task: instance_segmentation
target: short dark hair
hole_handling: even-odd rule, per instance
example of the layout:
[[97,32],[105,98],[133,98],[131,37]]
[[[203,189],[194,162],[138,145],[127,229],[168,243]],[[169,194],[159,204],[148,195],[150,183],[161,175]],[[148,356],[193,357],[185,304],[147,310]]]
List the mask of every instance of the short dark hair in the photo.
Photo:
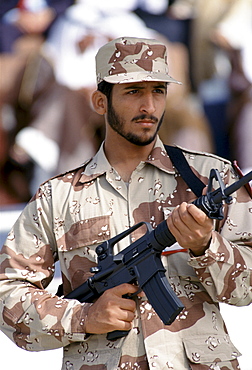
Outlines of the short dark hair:
[[106,96],[107,98],[109,102],[111,97],[113,86],[114,84],[109,83],[103,80],[103,81],[100,82],[97,87],[98,88],[96,89],[100,91]]

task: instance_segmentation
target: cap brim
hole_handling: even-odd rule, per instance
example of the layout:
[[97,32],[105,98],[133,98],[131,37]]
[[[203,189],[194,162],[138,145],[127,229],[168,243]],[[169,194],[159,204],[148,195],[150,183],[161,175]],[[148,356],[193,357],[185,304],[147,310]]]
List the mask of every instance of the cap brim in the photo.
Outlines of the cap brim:
[[124,73],[107,76],[106,76],[102,79],[110,83],[115,84],[119,84],[137,82],[142,82],[149,81],[147,82],[155,81],[166,82],[170,83],[183,84],[182,83],[176,80],[169,75],[167,74],[156,72],[149,72],[143,71],[145,72],[134,72]]

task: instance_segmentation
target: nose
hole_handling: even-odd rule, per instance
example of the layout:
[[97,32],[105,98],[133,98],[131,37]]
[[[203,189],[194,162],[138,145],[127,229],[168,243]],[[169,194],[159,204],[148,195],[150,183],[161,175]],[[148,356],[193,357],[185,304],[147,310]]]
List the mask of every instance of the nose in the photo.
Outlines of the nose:
[[152,114],[156,111],[156,109],[153,95],[151,94],[145,94],[141,102],[140,111],[143,113],[151,115]]

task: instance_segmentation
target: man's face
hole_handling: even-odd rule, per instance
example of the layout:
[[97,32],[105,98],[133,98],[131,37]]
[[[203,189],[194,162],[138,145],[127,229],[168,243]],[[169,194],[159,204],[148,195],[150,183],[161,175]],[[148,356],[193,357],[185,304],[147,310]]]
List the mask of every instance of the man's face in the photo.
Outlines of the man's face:
[[150,144],[155,139],[163,118],[166,99],[166,92],[167,88],[165,83],[159,82],[143,82],[139,83],[119,84],[113,86],[112,94],[108,106],[107,120],[110,127],[128,141],[136,145],[142,146]]

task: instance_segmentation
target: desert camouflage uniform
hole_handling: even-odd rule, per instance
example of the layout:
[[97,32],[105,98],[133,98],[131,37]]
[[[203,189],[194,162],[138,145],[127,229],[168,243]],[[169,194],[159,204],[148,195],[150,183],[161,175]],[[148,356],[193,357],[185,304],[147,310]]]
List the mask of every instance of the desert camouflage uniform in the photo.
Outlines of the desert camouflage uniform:
[[[63,370],[136,369],[215,370],[239,369],[237,359],[240,354],[231,341],[219,312],[218,301],[240,306],[250,304],[252,295],[251,287],[252,275],[252,202],[244,187],[234,195],[234,203],[225,210],[225,219],[215,225],[210,246],[204,256],[194,257],[186,252],[178,252],[162,257],[170,283],[186,307],[171,325],[165,327],[146,299],[138,297],[137,312],[133,327],[128,337],[112,342],[107,341],[106,335],[85,335],[85,317],[89,304],[57,297],[44,290],[53,277],[55,261],[60,260],[65,294],[84,282],[90,274],[89,269],[96,264],[95,246],[140,221],[149,221],[154,228],[182,201],[192,201],[196,197],[176,172],[159,138],[147,161],[140,163],[133,173],[129,185],[125,184],[106,159],[102,147],[96,156],[84,166],[54,178],[42,185],[10,232],[2,250],[1,263],[1,330],[20,347],[30,351],[36,351],[64,347]],[[186,158],[199,177],[206,183],[211,168],[218,168],[227,184],[238,179],[228,162],[213,155],[185,151]],[[131,239],[125,238],[115,248],[115,253],[129,245]],[[138,231],[130,238],[135,239],[140,236]]]

